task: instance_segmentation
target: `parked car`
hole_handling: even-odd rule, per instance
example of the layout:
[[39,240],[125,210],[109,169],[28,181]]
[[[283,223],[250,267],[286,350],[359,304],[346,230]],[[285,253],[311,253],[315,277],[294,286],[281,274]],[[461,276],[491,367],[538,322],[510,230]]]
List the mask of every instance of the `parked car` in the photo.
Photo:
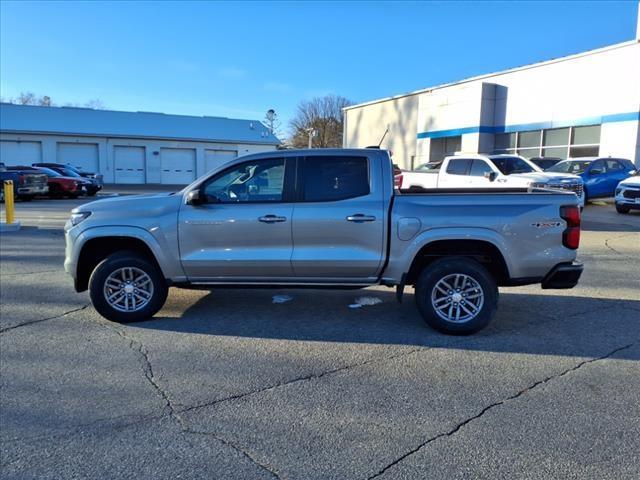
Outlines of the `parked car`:
[[563,158],[557,157],[533,157],[529,159],[529,160],[536,165],[541,169],[545,171],[553,166],[563,160]]
[[584,180],[585,198],[587,200],[602,197],[613,197],[618,183],[636,172],[636,168],[630,160],[618,158],[588,157],[574,158],[560,162],[548,170],[550,172],[575,174],[580,176]]
[[96,174],[83,174],[76,169],[71,165],[55,163],[36,163],[32,165],[39,168],[44,167],[53,170],[66,177],[77,178],[81,179],[85,181],[86,192],[88,196],[94,196],[103,188],[102,183],[102,177],[100,174],[100,180],[96,179]]
[[72,171],[92,182],[97,185],[100,185],[100,189],[104,185],[103,181],[103,177],[101,173],[86,172],[79,168],[74,166],[69,163],[34,163],[33,166],[36,167],[45,167],[50,168],[55,170],[56,167],[61,168]]
[[640,209],[640,174],[636,173],[635,175],[620,182],[617,187],[615,193],[615,204],[617,212],[620,213],[626,214],[632,209]]
[[436,169],[408,172],[403,172],[403,180],[400,188],[406,189],[414,187],[426,189],[473,188],[489,188],[493,189],[508,188],[542,188],[560,190],[569,190],[577,195],[580,205],[584,206],[583,182],[581,178],[573,174],[543,172],[539,167],[522,157],[514,155],[488,155],[474,154],[468,155],[447,156],[444,160],[440,168]]
[[468,334],[485,327],[496,313],[499,287],[541,283],[543,288],[571,288],[577,284],[583,267],[575,261],[580,235],[580,210],[573,192],[512,190],[501,192],[484,189],[438,193],[404,193],[393,189],[393,167],[387,151],[371,149],[315,149],[266,152],[240,157],[206,174],[178,193],[130,196],[91,202],[74,209],[65,227],[66,249],[65,269],[73,278],[78,293],[88,289],[93,306],[101,315],[113,321],[126,322],[150,318],[164,305],[169,285],[178,287],[245,286],[359,288],[375,285],[394,287],[400,299],[405,285],[415,285],[416,306],[428,325],[450,334]]
[[36,172],[28,172],[9,169],[5,167],[4,163],[0,163],[0,195],[1,201],[4,201],[4,181],[9,180],[13,181],[14,187],[14,197],[24,201],[29,201],[37,195],[43,195],[48,193],[48,185],[46,175]]
[[49,197],[61,197],[66,196],[70,198],[76,198],[86,192],[86,186],[90,184],[90,181],[78,178],[64,176],[57,172],[48,168],[44,167],[16,166],[10,166],[9,170],[25,172],[26,173],[36,173],[44,175],[47,178],[48,192]]

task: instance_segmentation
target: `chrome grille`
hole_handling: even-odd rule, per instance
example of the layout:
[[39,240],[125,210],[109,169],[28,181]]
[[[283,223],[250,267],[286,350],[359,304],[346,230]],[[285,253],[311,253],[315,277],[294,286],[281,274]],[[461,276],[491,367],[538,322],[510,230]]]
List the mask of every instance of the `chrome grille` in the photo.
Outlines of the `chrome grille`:
[[574,192],[580,198],[583,194],[583,183],[571,183],[569,184],[548,184],[545,188],[553,189],[558,190],[566,190]]

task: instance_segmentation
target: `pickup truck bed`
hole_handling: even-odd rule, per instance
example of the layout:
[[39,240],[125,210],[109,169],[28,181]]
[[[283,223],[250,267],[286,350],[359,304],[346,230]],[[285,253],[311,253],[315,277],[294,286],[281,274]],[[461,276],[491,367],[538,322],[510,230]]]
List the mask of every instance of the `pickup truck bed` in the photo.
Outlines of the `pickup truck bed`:
[[120,322],[151,317],[164,303],[168,285],[209,288],[213,286],[268,286],[350,288],[381,284],[396,288],[400,299],[405,285],[415,285],[417,306],[428,324],[447,333],[470,333],[486,326],[498,305],[498,286],[539,283],[548,288],[572,288],[577,282],[583,267],[574,262],[578,245],[580,215],[575,194],[546,191],[467,189],[424,191],[395,191],[392,166],[387,152],[378,150],[337,149],[271,152],[241,157],[174,194],[122,197],[86,204],[74,210],[66,228],[67,253],[64,267],[73,277],[77,291],[89,289],[94,306],[103,316]]

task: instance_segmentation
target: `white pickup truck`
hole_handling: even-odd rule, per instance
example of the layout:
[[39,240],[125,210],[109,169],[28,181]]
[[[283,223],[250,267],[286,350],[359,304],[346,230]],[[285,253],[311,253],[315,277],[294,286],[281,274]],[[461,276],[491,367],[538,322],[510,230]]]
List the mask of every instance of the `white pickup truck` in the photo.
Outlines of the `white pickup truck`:
[[424,189],[479,188],[526,188],[530,189],[537,188],[571,191],[575,193],[578,198],[580,206],[584,206],[584,188],[583,181],[578,175],[549,172],[545,172],[531,162],[524,158],[516,155],[490,155],[475,154],[471,155],[459,155],[446,157],[438,169],[426,169],[419,171],[404,171],[396,177],[396,186],[401,189],[420,188]]

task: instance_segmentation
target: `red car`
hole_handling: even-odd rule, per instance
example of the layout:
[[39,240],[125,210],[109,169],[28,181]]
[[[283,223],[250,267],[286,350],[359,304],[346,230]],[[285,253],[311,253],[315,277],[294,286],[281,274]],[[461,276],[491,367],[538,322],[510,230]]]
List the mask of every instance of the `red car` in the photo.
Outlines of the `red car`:
[[78,178],[68,177],[62,175],[54,170],[45,167],[11,166],[6,170],[40,173],[47,175],[47,180],[49,191],[48,193],[50,197],[61,197],[66,196],[70,198],[76,198],[86,192],[86,186],[87,182]]

